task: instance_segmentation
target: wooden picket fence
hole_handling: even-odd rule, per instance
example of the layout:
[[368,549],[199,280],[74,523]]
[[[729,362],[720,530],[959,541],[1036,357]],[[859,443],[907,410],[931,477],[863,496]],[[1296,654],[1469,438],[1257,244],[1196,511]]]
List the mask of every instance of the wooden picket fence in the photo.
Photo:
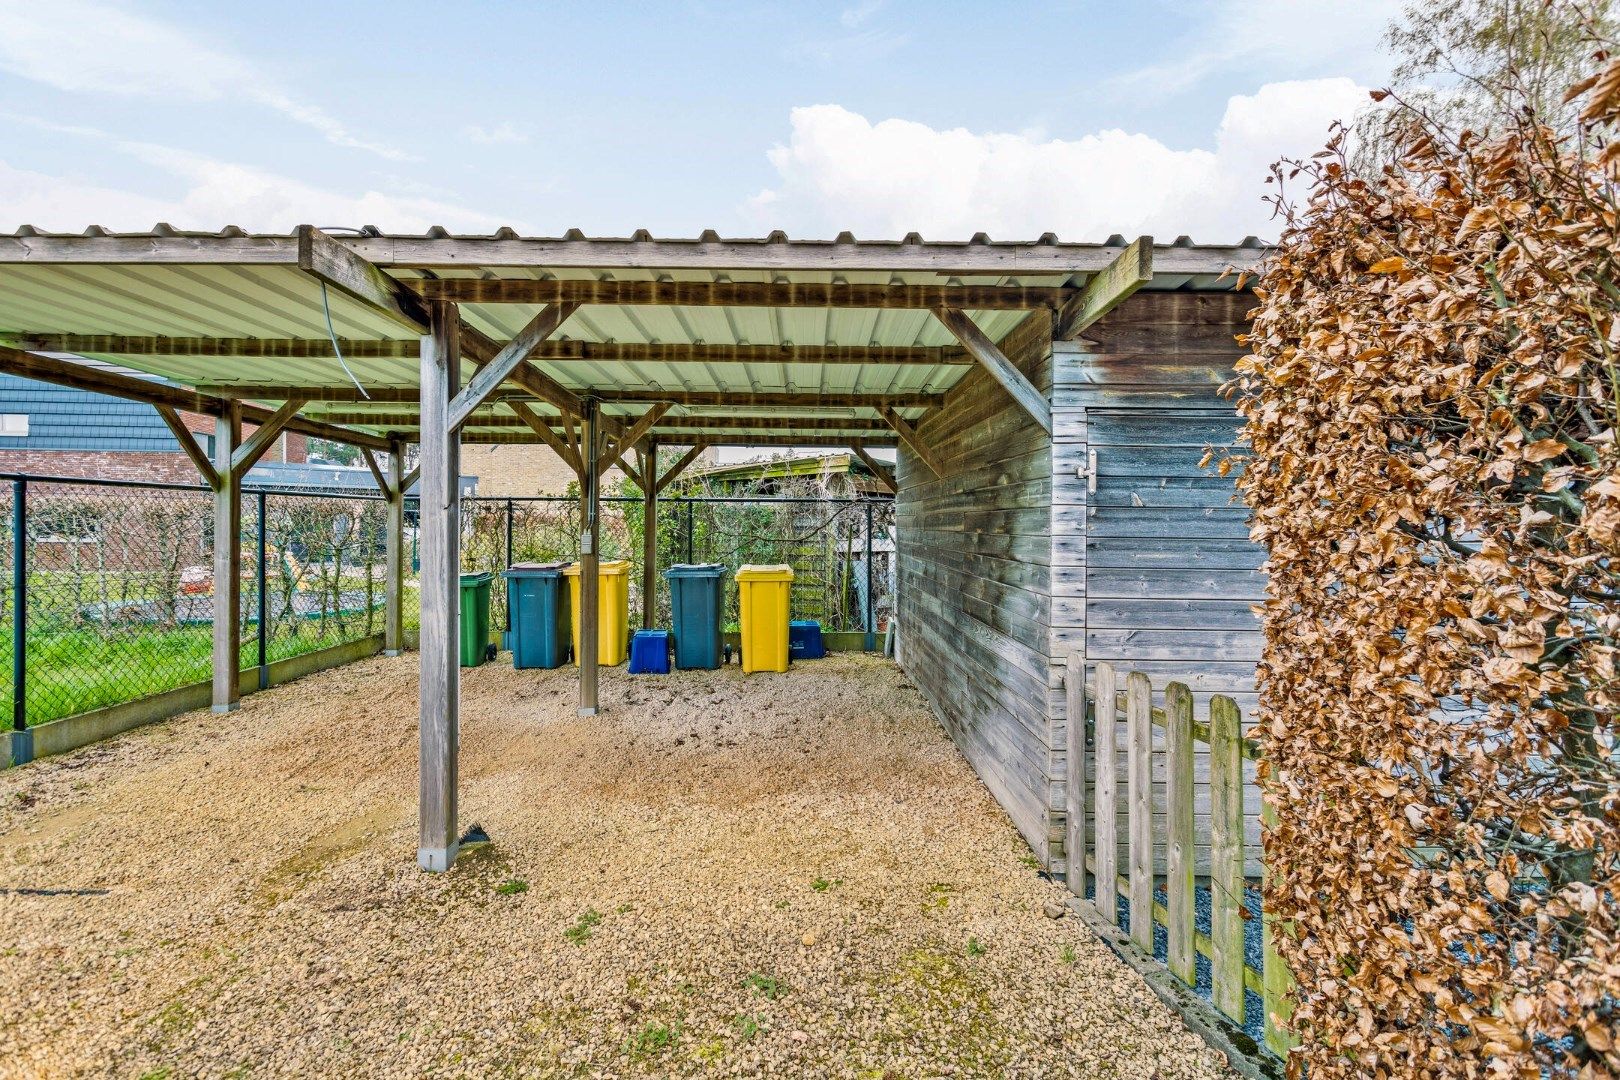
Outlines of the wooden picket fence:
[[[1088,688],[1082,659],[1070,657],[1066,679],[1069,718],[1067,830],[1068,886],[1084,898],[1088,871],[1096,882],[1094,904],[1105,922],[1118,924],[1116,892],[1128,901],[1131,942],[1152,959],[1154,923],[1167,929],[1167,969],[1190,988],[1196,983],[1196,954],[1209,958],[1213,1006],[1241,1026],[1245,1018],[1245,989],[1254,991],[1263,1002],[1265,1043],[1282,1056],[1294,1042],[1276,1021],[1288,1019],[1290,976],[1273,946],[1280,928],[1263,912],[1263,971],[1245,965],[1244,922],[1255,913],[1245,911],[1245,857],[1244,760],[1260,760],[1259,745],[1243,736],[1241,711],[1232,697],[1212,696],[1205,720],[1194,719],[1193,695],[1186,685],[1173,681],[1165,687],[1163,708],[1153,706],[1153,687],[1147,675],[1131,671],[1124,680],[1126,873],[1119,872],[1120,785],[1117,744],[1120,690],[1116,668],[1104,662],[1094,665],[1094,684]],[[1195,742],[1209,746],[1211,931],[1207,936],[1195,926]],[[1153,754],[1164,754],[1165,790],[1164,904],[1155,901]],[[1093,844],[1087,847],[1087,762],[1095,779],[1090,795]],[[1165,728],[1162,750],[1154,750],[1153,726]]]

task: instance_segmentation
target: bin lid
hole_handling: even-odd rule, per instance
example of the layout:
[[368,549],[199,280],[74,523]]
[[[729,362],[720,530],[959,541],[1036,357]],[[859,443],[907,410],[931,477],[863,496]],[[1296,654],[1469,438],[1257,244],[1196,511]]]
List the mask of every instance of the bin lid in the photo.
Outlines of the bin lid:
[[488,583],[494,576],[492,572],[477,572],[475,573],[461,573],[460,578],[460,586],[464,588],[476,586]]
[[666,569],[665,574],[666,578],[716,578],[723,577],[726,572],[724,564],[675,564]]
[[792,581],[794,577],[792,566],[785,564],[772,564],[770,565],[745,565],[739,568],[735,575],[738,581],[750,580],[755,581]]
[[[603,560],[598,562],[598,576],[610,576],[627,574],[631,564],[628,560]],[[566,576],[575,577],[580,575],[580,563],[576,562],[567,565],[563,572]]]
[[514,563],[504,571],[504,576],[508,578],[525,577],[554,577],[560,575],[569,564],[565,561],[553,562],[528,562]]

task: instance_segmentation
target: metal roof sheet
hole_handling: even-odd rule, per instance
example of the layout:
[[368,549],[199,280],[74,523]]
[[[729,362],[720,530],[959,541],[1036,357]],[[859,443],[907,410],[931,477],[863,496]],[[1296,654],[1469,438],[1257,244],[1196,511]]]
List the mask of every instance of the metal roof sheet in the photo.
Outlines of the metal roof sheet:
[[[297,234],[251,234],[232,226],[213,233],[180,231],[160,224],[146,233],[114,233],[94,226],[80,234],[48,233],[26,225],[0,240],[0,337],[35,334],[326,339],[329,327],[338,337],[359,340],[413,340],[409,328],[299,269]],[[1063,243],[1050,234],[1032,241],[993,241],[980,234],[965,242],[925,241],[914,233],[898,241],[858,241],[846,233],[832,240],[791,240],[779,232],[762,238],[724,239],[709,231],[693,239],[659,239],[640,231],[627,238],[524,237],[506,228],[485,236],[453,235],[439,228],[420,236],[388,235],[369,227],[333,233],[332,238],[407,283],[424,277],[820,284],[1080,286],[1126,247],[1122,236],[1099,243]],[[737,345],[956,346],[956,338],[926,310],[592,305],[577,310],[554,337],[588,342]],[[536,360],[544,372],[575,390],[868,393],[943,393],[970,369],[952,364],[668,363],[593,359]],[[352,386],[335,358],[169,356],[94,353],[89,356],[188,385]],[[1153,289],[1231,289],[1228,268],[1251,268],[1265,250],[1252,236],[1235,245],[1197,245],[1185,237],[1154,248]],[[532,304],[462,303],[462,318],[497,341],[508,341],[540,308]],[[362,387],[409,389],[419,383],[415,359],[350,357],[347,366]],[[968,312],[990,338],[1000,340],[1026,316],[1024,310]]]

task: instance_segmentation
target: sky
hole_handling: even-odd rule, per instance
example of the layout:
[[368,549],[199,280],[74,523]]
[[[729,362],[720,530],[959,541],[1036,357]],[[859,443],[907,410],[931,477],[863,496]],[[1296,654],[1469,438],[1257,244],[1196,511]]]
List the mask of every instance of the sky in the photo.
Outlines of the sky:
[[1334,118],[1347,119],[1388,75],[1380,37],[1399,0],[970,3],[849,0],[840,3],[667,0],[658,3],[376,2],[188,3],[175,0],[0,0],[0,230],[30,224],[48,230],[183,228],[288,231],[298,224],[483,233],[508,225],[522,233],[687,236],[712,228],[724,236],[896,237],[1030,239],[1048,232],[1079,242],[1142,234],[1219,243],[1275,235],[1263,182],[1270,161],[1315,152]]

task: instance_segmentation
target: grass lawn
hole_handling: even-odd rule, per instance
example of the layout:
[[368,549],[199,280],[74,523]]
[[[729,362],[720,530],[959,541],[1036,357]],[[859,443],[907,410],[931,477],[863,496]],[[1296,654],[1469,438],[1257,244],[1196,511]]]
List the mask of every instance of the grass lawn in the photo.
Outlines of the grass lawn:
[[[95,629],[32,629],[35,623],[31,613],[27,652],[27,718],[31,725],[160,693],[211,678],[212,628],[205,624],[163,629],[142,624],[105,632]],[[273,662],[341,644],[381,630],[383,617],[381,594],[369,627],[364,614],[298,620],[295,630],[284,623],[276,625],[267,645],[267,661]],[[257,660],[256,622],[244,619],[242,658],[245,667]],[[0,715],[10,715],[14,692],[9,680],[0,689]],[[10,658],[13,638],[10,624],[0,627],[0,657]],[[416,624],[415,589],[407,589],[407,626]]]

